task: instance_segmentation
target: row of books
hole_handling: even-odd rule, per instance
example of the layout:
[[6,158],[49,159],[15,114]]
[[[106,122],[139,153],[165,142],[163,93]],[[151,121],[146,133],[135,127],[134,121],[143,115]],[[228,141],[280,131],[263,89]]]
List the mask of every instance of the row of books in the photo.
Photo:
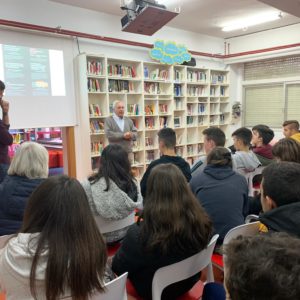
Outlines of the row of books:
[[188,86],[187,91],[187,95],[190,96],[204,96],[206,91],[205,87],[199,86]]
[[109,76],[117,76],[135,78],[136,76],[136,70],[134,66],[128,66],[120,64],[117,64],[113,65],[108,65],[107,68],[107,72]]
[[144,67],[144,77],[145,79],[158,80],[169,80],[169,71],[164,69],[160,70],[161,69],[157,68],[153,70],[149,70],[149,68],[148,67]]
[[207,76],[205,72],[201,71],[187,71],[187,80],[190,82],[206,82]]
[[134,87],[133,83],[128,81],[129,80],[117,80],[109,79],[109,92],[134,92]]
[[168,112],[168,105],[166,104],[159,104],[159,112],[162,114],[167,114]]
[[223,74],[211,74],[211,83],[214,84],[227,83],[227,75]]
[[88,91],[91,92],[101,92],[100,81],[97,79],[88,78],[87,83]]
[[183,107],[183,101],[180,99],[175,99],[175,109],[178,110],[182,109]]
[[154,117],[145,117],[145,127],[148,129],[155,129],[155,121]]
[[159,128],[164,128],[168,127],[168,117],[159,117]]
[[88,74],[97,75],[103,75],[103,65],[101,61],[96,61],[92,60],[94,61],[87,61],[87,72]]
[[182,86],[179,84],[174,84],[174,93],[175,97],[178,96],[183,96],[182,91]]
[[153,137],[146,136],[145,139],[145,147],[154,147],[154,141]]
[[90,132],[93,133],[103,133],[104,131],[104,123],[102,121],[98,120],[93,120],[91,121],[90,122]]
[[93,117],[102,116],[102,112],[99,105],[97,104],[89,104],[89,112],[90,116],[95,116]]
[[178,70],[174,70],[174,80],[177,81],[183,81],[184,79],[184,73]]
[[153,83],[145,82],[144,85],[144,92],[148,94],[160,94],[161,90],[160,89],[160,84],[158,83]]
[[146,162],[148,163],[152,162],[155,158],[155,152],[153,150],[150,150],[146,151]]
[[140,111],[140,109],[139,104],[127,104],[127,109],[128,115],[139,115]]
[[145,105],[144,109],[145,113],[145,115],[154,115],[155,113],[155,105],[153,104],[148,104],[150,105]]
[[91,151],[92,155],[101,155],[102,152],[105,146],[104,142],[102,141],[98,141],[96,142],[92,142],[91,145]]
[[225,96],[226,94],[226,87],[222,86],[220,88],[220,94],[221,96]]

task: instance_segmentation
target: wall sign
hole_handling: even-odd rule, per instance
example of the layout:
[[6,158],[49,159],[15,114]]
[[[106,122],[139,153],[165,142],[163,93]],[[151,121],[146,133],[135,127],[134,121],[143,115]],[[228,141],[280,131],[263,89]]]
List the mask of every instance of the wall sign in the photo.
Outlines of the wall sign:
[[150,50],[150,56],[152,59],[157,60],[164,64],[174,65],[179,64],[181,64],[186,61],[190,61],[191,59],[191,54],[189,53],[187,48],[183,45],[178,44],[178,45],[174,42],[165,42],[162,40],[157,40],[154,44],[153,49]]

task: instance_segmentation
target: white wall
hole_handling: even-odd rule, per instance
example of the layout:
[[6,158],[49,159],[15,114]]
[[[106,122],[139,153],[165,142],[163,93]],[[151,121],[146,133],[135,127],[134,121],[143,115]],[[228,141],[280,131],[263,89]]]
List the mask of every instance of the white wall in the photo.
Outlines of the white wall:
[[[296,24],[294,25],[287,26],[280,28],[274,29],[247,35],[243,36],[226,39],[226,42],[230,44],[230,54],[238,53],[256,50],[269,48],[300,43],[300,24]],[[225,63],[232,63],[243,62],[253,60],[264,59],[281,56],[287,55],[300,54],[300,46],[291,48],[273,51],[262,53],[247,55],[234,58],[225,59]]]

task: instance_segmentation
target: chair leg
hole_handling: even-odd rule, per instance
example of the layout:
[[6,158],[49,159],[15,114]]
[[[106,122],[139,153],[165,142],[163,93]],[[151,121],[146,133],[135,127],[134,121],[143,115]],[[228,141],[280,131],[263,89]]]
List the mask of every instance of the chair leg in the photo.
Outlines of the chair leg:
[[214,282],[214,276],[213,271],[212,264],[211,261],[207,267],[207,282]]

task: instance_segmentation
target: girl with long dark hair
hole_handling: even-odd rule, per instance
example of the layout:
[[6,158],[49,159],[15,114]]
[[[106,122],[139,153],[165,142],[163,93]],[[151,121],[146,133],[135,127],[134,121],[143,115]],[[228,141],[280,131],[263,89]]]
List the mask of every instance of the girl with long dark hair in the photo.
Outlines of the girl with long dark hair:
[[93,218],[85,192],[78,181],[65,176],[55,176],[44,181],[33,193],[28,201],[21,230],[17,235],[9,239],[4,248],[0,249],[0,288],[6,292],[7,299],[20,299],[24,300],[35,299],[55,300],[67,297],[78,300],[87,300],[92,293],[104,291],[104,279],[107,255],[106,254],[106,246]]
[[[120,220],[126,217],[132,213],[134,209],[142,207],[142,197],[136,181],[131,173],[131,168],[127,153],[121,145],[112,144],[105,147],[101,155],[100,166],[97,174],[91,176],[85,181],[82,184],[87,194],[92,211],[95,216],[99,215],[103,218],[109,220]],[[104,234],[107,243],[112,243],[122,239],[125,235],[128,228],[127,228]]]
[[[135,287],[139,295],[146,299],[151,299],[151,289],[152,281],[155,271],[162,267],[182,260],[204,249],[208,244],[211,236],[212,230],[211,222],[199,203],[190,190],[186,179],[178,167],[172,164],[160,164],[152,169],[147,182],[147,189],[143,213],[138,222],[130,227],[120,249],[114,257],[112,267],[114,272],[119,275],[125,272],[129,272],[128,276]],[[199,278],[199,273],[197,275],[168,287],[163,292],[162,299],[174,299],[191,288]]]

